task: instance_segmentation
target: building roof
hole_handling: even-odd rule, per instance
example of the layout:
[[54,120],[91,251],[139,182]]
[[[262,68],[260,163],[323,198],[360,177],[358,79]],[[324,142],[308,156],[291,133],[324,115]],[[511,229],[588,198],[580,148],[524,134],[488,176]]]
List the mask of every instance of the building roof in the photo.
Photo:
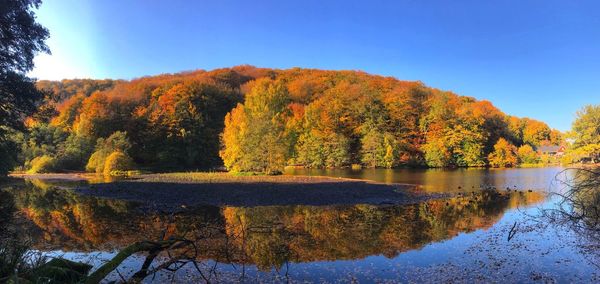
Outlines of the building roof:
[[537,149],[541,152],[559,152],[561,146],[554,145],[552,146],[541,146]]

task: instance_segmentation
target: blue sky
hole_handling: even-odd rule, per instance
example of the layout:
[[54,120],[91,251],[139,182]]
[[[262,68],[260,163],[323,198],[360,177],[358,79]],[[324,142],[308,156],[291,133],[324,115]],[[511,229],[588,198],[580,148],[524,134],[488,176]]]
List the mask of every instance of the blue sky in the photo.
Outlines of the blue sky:
[[417,1],[265,1],[101,0],[45,0],[38,12],[38,20],[50,30],[51,37],[48,43],[54,55],[41,55],[36,58],[37,68],[30,74],[42,79],[85,78],[112,78],[129,79],[142,76],[198,69],[210,69],[246,64],[263,67],[282,68],[296,67],[361,70],[406,80],[419,80],[430,86],[481,99],[488,99],[508,114],[539,119],[560,130],[568,130],[576,112],[583,104],[600,104],[600,1]]

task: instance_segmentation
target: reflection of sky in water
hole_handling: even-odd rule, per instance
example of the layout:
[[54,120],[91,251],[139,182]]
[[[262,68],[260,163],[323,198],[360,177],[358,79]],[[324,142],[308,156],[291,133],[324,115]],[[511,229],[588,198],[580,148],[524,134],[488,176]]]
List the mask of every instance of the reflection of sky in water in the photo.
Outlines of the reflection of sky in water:
[[483,187],[493,186],[499,189],[514,188],[521,190],[526,190],[530,189],[538,191],[550,189],[556,176],[563,168],[553,167],[551,168],[496,169],[475,168],[445,169],[363,169],[359,170],[345,169],[290,169],[286,170],[286,174],[297,175],[316,175],[360,179],[364,179],[388,183],[404,183],[421,185],[426,191],[446,192],[469,191]]
[[[531,207],[524,209],[513,209],[506,211],[502,219],[490,228],[477,230],[470,233],[462,233],[451,239],[429,244],[421,248],[404,252],[392,258],[381,255],[374,255],[355,260],[319,261],[284,265],[277,270],[260,271],[254,266],[248,265],[244,268],[240,265],[218,264],[219,278],[222,282],[238,281],[243,268],[247,282],[264,281],[286,281],[286,275],[290,280],[315,282],[328,281],[347,281],[356,280],[360,282],[386,281],[436,282],[457,279],[478,281],[523,282],[530,282],[540,275],[559,282],[579,282],[589,280],[599,276],[595,267],[579,253],[574,235],[552,229],[544,231],[539,229],[529,230],[538,226],[533,222],[524,222],[524,214],[533,214],[540,208]],[[64,257],[97,265],[115,254],[106,252],[84,253],[52,251],[50,255]],[[119,271],[123,276],[130,276],[138,269],[143,258],[136,255],[120,266]],[[178,271],[175,280],[184,282],[201,280],[191,266]],[[515,221],[519,221],[521,230],[509,243],[506,239],[506,231]],[[155,281],[167,280],[170,275],[163,274],[157,277]],[[113,272],[109,279],[119,280],[119,275]],[[215,263],[207,260],[205,268],[210,267]]]
[[[383,249],[371,251],[352,260],[320,261],[290,263],[269,271],[261,271],[252,265],[246,265],[245,270],[247,282],[264,281],[285,281],[286,272],[293,281],[356,280],[363,282],[392,280],[401,280],[415,282],[450,282],[470,280],[481,282],[497,281],[512,282],[544,281],[545,277],[561,282],[589,282],[600,277],[598,270],[579,250],[577,237],[571,233],[551,227],[544,231],[537,222],[527,221],[527,215],[534,215],[540,207],[553,206],[553,201],[546,201],[540,204],[541,199],[533,198],[536,193],[525,193],[521,196],[537,205],[526,204],[520,198],[514,198],[495,210],[483,211],[464,211],[451,209],[439,223],[447,230],[456,232],[440,237],[426,238],[424,244],[407,245],[407,249],[390,258],[380,254]],[[514,169],[504,170],[470,169],[448,170],[343,170],[311,171],[310,174],[338,176],[369,179],[384,182],[424,184],[429,191],[459,191],[458,186],[470,192],[469,186],[492,185],[498,188],[504,188],[516,185],[517,189],[546,190],[561,168],[544,168],[539,169]],[[288,209],[284,206],[266,208],[231,208],[231,212],[251,218],[262,218],[266,215],[289,214],[303,211],[310,212],[300,216],[326,216],[335,217],[341,214],[360,214],[371,207],[366,206],[349,210],[338,208],[329,213],[321,207],[300,207]],[[111,230],[113,223],[119,220],[104,219],[114,213],[128,214],[129,207],[119,203],[107,204],[103,201],[94,201],[79,207],[99,221],[108,222],[98,230]],[[88,248],[78,249],[76,245],[67,251],[55,250],[46,252],[51,256],[60,256],[70,259],[97,265],[110,259],[116,253],[100,251],[85,252]],[[220,281],[225,282],[238,281],[242,270],[241,264],[232,265],[221,263],[218,267]],[[144,256],[130,257],[118,270],[125,276],[131,276],[140,266]],[[176,280],[182,282],[201,281],[191,266],[178,272]],[[360,223],[343,223],[339,228],[354,232],[354,227],[364,227],[368,220],[360,219]],[[515,222],[519,223],[519,231],[511,241],[507,241],[507,233]],[[406,219],[402,211],[389,211],[377,209],[373,212],[388,214],[395,212],[394,218]],[[360,242],[383,238],[383,234],[373,239],[356,239],[356,246],[368,246]],[[30,195],[23,195],[24,200],[32,200],[39,191],[33,190]],[[119,281],[119,275],[114,272],[109,279]],[[131,220],[144,220],[144,216],[134,215]],[[324,229],[328,227],[311,225],[313,230]],[[166,278],[157,277],[156,281],[160,282]],[[450,207],[463,205],[451,203]],[[409,229],[401,226],[395,230]],[[69,194],[69,198],[60,200],[73,200]],[[402,234],[400,230],[393,234]],[[64,208],[59,203],[57,208]],[[139,232],[141,238],[144,232]]]

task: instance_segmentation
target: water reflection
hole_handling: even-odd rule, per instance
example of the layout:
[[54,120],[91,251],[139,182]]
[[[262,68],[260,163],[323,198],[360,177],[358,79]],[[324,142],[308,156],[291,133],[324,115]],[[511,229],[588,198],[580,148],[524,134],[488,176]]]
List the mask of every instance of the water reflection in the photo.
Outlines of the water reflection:
[[348,169],[314,169],[288,168],[284,174],[295,175],[308,175],[340,177],[371,180],[388,183],[404,183],[420,185],[425,191],[438,192],[456,192],[477,190],[481,188],[494,187],[499,189],[514,188],[541,191],[549,189],[557,174],[563,169],[555,166],[555,168],[526,168],[504,169],[470,168],[448,169],[362,169],[358,170]]
[[489,228],[499,220],[507,209],[537,204],[543,201],[544,195],[538,192],[496,192],[490,191],[474,192],[443,200],[433,200],[413,205],[393,206],[356,205],[350,206],[270,206],[248,207],[206,207],[184,210],[175,214],[141,212],[135,203],[79,195],[70,190],[56,187],[41,181],[29,181],[22,184],[11,186],[5,189],[13,196],[17,208],[29,222],[29,226],[23,226],[24,234],[34,240],[33,247],[40,250],[87,251],[112,250],[122,248],[139,240],[154,240],[165,235],[182,236],[195,240],[202,253],[200,257],[224,262],[254,264],[264,270],[280,267],[287,262],[308,262],[328,260],[348,260],[359,259],[374,255],[384,255],[390,258],[406,251],[420,248],[430,243],[452,238],[461,233]]

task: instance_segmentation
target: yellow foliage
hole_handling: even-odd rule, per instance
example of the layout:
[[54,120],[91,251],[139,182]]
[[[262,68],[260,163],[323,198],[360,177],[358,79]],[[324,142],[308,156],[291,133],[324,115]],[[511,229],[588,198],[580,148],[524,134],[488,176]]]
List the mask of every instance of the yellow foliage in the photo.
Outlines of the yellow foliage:
[[105,157],[103,152],[98,151],[93,153],[88,161],[87,165],[86,166],[86,171],[90,172],[94,172],[98,173],[103,172],[104,167],[104,163]]
[[44,156],[37,157],[33,159],[30,163],[31,167],[28,171],[28,173],[48,173],[53,171],[54,170],[55,162],[56,162],[54,158],[47,155],[42,155]]
[[133,166],[133,162],[131,158],[123,152],[115,151],[109,155],[106,159],[103,169],[104,175],[112,175],[113,172],[132,170]]
[[494,151],[488,156],[489,162],[492,167],[513,167],[517,165],[517,157],[516,153],[517,151],[516,147],[501,137],[494,146]]

